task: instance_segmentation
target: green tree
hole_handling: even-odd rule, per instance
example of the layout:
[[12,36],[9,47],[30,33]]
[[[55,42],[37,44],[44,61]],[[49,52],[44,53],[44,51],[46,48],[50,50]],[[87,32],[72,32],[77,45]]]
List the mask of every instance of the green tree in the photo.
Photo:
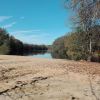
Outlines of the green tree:
[[[67,7],[67,3],[70,3],[71,4],[71,8],[73,8],[76,13],[76,17],[74,19],[75,23],[76,21],[77,26],[81,27],[82,30],[86,32],[84,32],[86,39],[90,40],[88,41],[86,46],[88,47],[87,51],[90,56],[89,58],[91,58],[92,53],[93,49],[92,50],[93,44],[93,42],[97,42],[95,41],[93,35],[94,37],[94,32],[91,31],[91,29],[97,25],[99,25],[100,23],[100,0],[65,0],[65,4]],[[99,37],[95,37],[98,39],[99,39]]]
[[52,47],[53,51],[52,49],[52,56],[55,58],[67,58],[65,47],[64,40],[65,37],[61,37],[57,39],[56,39],[53,44]]
[[84,50],[83,46],[82,45],[81,36],[80,38],[81,35],[80,34],[75,32],[76,33],[72,33],[68,34],[65,40],[65,47],[67,51],[66,50],[66,54],[67,54],[69,59],[77,60],[81,60],[82,59],[86,60],[87,57],[85,56],[87,56],[85,51]]
[[0,28],[0,54],[8,54],[9,52],[9,47],[8,43],[9,39],[9,35],[5,29]]

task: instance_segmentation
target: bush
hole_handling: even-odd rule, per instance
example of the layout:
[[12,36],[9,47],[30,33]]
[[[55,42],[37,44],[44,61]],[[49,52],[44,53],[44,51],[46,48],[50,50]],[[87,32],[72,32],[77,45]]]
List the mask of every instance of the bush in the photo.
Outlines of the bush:
[[8,48],[6,44],[4,44],[0,46],[0,54],[8,54],[9,52],[9,46]]
[[66,37],[61,37],[57,39],[56,39],[53,44],[52,49],[53,49],[52,52],[52,56],[55,58],[63,58],[61,59],[67,58],[66,51],[64,43],[64,38]]

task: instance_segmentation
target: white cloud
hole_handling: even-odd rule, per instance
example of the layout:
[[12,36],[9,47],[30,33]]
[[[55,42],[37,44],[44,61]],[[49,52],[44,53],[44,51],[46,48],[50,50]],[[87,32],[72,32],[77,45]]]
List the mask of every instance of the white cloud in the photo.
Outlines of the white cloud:
[[52,38],[50,35],[50,34],[43,33],[45,34],[41,33],[43,34],[33,34],[29,35],[31,34],[27,35],[23,34],[19,34],[13,35],[18,39],[19,39],[24,42],[26,43],[35,44],[51,44],[49,43],[51,38]]
[[9,32],[18,39],[19,39],[24,42],[27,43],[40,44],[51,44],[52,35],[50,33],[44,32],[40,30],[18,30],[20,31]]
[[0,16],[0,22],[2,22],[8,19],[12,18],[12,16]]
[[10,33],[17,34],[22,34],[29,33],[40,32],[40,30],[18,30],[20,31],[15,31]]
[[15,26],[16,22],[13,22],[9,24],[3,26],[3,28],[8,28],[13,27],[14,24]]

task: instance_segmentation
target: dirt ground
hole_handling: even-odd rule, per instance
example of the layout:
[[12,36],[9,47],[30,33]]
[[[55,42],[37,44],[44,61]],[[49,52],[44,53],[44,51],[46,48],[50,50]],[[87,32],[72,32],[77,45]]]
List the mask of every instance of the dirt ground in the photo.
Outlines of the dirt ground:
[[78,62],[76,61],[72,61],[57,59],[50,59],[36,58],[20,56],[14,56],[0,55],[0,100],[100,100],[100,63],[94,63],[82,61]]

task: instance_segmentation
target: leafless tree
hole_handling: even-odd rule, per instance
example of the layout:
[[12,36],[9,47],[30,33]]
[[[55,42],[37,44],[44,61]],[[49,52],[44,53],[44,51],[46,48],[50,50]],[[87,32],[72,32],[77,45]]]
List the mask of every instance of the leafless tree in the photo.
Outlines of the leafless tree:
[[100,0],[65,0],[65,7],[66,7],[68,8],[70,4],[70,8],[72,8],[76,13],[76,17],[73,18],[75,18],[74,20],[76,21],[77,25],[81,27],[84,32],[85,30],[86,36],[88,36],[89,41],[88,46],[89,48],[88,49],[90,56],[92,52],[92,45],[94,41],[95,40],[92,40],[93,31],[92,33],[90,30],[90,29],[96,25],[100,24]]

